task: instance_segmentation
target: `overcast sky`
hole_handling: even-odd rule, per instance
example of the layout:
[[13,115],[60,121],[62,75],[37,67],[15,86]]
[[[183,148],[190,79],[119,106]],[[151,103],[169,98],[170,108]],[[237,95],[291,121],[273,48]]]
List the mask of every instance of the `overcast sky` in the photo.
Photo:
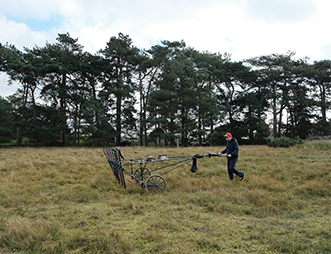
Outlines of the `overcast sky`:
[[[22,51],[23,47],[44,46],[46,42],[54,43],[58,33],[68,33],[74,38],[78,38],[78,43],[84,46],[84,50],[93,53],[104,47],[112,36],[117,36],[119,32],[129,36],[133,41],[134,46],[143,49],[148,49],[152,46],[158,44],[163,40],[178,41],[184,40],[187,46],[202,51],[229,53],[233,62],[257,56],[273,54],[284,54],[289,50],[296,52],[296,58],[310,57],[311,62],[331,58],[331,35],[329,27],[331,23],[331,0],[325,0],[163,0],[91,0],[0,0],[0,42],[13,44]],[[14,93],[17,87],[8,87],[6,77],[2,74],[0,78],[0,95],[4,97]]]

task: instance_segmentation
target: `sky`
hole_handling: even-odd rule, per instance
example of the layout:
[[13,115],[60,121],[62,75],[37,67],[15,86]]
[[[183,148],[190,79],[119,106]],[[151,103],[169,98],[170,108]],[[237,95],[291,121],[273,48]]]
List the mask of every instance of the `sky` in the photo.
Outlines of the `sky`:
[[[213,53],[229,53],[233,61],[241,61],[249,58],[273,54],[284,54],[288,51],[296,52],[295,58],[309,57],[311,62],[327,59],[331,59],[331,35],[329,26],[331,22],[331,0],[325,0],[155,0],[15,0],[0,0],[0,43],[7,43],[15,45],[18,49],[23,51],[25,47],[31,49],[35,46],[43,47],[46,42],[54,43],[58,34],[69,33],[72,38],[78,38],[78,43],[84,46],[84,50],[93,54],[99,50],[104,48],[111,37],[122,33],[129,36],[133,40],[133,45],[141,49],[148,49],[164,40],[173,41],[184,41],[187,47],[193,48],[202,52],[207,51]],[[0,74],[0,96],[5,97],[16,92],[17,86],[8,86],[6,74]]]

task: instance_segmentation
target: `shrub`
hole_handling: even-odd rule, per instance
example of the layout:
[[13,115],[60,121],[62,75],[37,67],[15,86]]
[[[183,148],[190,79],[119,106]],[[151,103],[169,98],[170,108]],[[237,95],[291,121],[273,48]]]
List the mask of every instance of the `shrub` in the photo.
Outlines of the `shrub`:
[[270,147],[288,147],[298,145],[303,143],[303,141],[302,140],[297,138],[295,139],[293,139],[285,137],[280,137],[282,138],[276,138],[267,145]]

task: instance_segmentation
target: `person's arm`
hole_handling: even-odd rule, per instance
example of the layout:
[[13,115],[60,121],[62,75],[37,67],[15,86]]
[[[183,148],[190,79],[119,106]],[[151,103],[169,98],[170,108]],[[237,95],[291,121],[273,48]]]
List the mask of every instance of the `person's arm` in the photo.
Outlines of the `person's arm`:
[[234,156],[234,155],[238,156],[239,148],[238,141],[237,143],[236,139],[233,145],[233,150],[230,154],[231,156],[230,157]]

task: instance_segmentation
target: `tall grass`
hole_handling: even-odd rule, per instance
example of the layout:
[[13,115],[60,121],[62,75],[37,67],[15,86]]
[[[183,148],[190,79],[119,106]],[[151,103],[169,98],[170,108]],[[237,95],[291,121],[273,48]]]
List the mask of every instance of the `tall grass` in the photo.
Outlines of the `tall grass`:
[[[101,149],[75,148],[20,148],[0,149],[0,253],[331,253],[331,176],[330,172],[331,150],[322,142],[310,142],[297,147],[287,148],[271,148],[264,146],[242,146],[237,168],[246,174],[245,180],[241,183],[237,177],[233,182],[228,180],[225,158],[217,157],[198,159],[198,172],[192,174],[190,170],[191,164],[187,164],[163,176],[167,183],[167,191],[163,194],[152,195],[135,183],[126,176],[127,190],[118,184]],[[121,149],[124,156],[130,158],[142,158],[164,154],[168,156],[204,154],[208,151],[219,152],[224,147],[156,148],[126,147]]]

